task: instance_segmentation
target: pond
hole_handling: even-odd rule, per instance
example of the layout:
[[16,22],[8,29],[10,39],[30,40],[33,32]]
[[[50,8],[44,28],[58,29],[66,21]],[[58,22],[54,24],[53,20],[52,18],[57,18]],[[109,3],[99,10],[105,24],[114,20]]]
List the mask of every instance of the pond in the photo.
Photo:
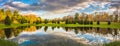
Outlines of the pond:
[[12,28],[0,29],[0,38],[7,39],[5,40],[10,40],[16,42],[21,46],[85,46],[89,45],[87,46],[97,45],[97,46],[102,44],[104,43],[108,43],[113,41],[120,40],[120,29],[103,28],[95,27],[97,28],[93,27],[54,27],[42,26],[44,27],[38,26],[24,26],[20,27]]

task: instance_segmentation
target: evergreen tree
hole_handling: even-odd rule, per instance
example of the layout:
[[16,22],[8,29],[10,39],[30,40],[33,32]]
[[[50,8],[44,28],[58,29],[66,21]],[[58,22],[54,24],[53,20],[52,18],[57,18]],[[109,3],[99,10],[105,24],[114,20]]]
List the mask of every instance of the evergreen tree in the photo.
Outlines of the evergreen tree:
[[11,25],[12,22],[9,16],[6,16],[5,21],[4,20],[5,25]]
[[97,25],[100,25],[100,21],[97,21]]
[[110,23],[112,22],[108,21],[108,25],[112,24]]

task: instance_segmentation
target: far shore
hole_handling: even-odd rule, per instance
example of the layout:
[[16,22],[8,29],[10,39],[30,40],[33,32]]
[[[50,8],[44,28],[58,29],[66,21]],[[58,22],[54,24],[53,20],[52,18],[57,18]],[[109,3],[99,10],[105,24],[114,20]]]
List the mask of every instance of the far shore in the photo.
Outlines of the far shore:
[[107,23],[108,22],[101,22],[100,25],[97,25],[95,21],[92,25],[88,24],[89,25],[79,24],[69,24],[59,23],[61,24],[50,23],[44,24],[46,23],[36,24],[30,24],[26,23],[22,24],[13,24],[9,25],[9,26],[4,24],[0,24],[0,29],[9,28],[14,28],[22,26],[52,26],[56,27],[54,26],[67,27],[94,27],[107,28],[120,28],[120,23],[116,23],[112,22],[109,26]]

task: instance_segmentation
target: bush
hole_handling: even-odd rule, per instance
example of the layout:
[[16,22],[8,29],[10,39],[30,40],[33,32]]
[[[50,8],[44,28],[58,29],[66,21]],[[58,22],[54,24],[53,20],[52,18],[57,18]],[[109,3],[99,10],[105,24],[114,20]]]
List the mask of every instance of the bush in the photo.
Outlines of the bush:
[[59,24],[60,24],[60,21],[56,22]]
[[90,21],[90,24],[93,25],[93,21]]
[[110,23],[112,22],[108,21],[108,25],[112,24]]
[[77,23],[82,24],[83,24],[83,21],[80,21]]
[[97,21],[97,25],[100,25],[100,21]]
[[66,19],[65,24],[68,24],[68,20],[67,21]]
[[39,24],[42,22],[38,20],[34,23]]
[[90,24],[89,23],[89,21],[84,21],[84,25]]

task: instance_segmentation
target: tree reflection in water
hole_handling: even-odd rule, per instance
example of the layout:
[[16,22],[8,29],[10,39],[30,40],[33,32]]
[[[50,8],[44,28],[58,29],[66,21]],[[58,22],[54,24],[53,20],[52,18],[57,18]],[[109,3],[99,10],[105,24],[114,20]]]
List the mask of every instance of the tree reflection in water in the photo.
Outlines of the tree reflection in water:
[[8,29],[3,29],[5,30],[5,34],[6,38],[10,38],[11,37],[12,29],[13,28],[6,28]]
[[48,26],[45,26],[44,31],[46,32],[48,28]]
[[[20,33],[21,34],[23,32],[36,32],[36,30],[41,31],[45,31],[46,33],[53,32],[58,33],[54,31],[60,30],[59,31],[63,30],[62,31],[61,33],[64,32],[71,33],[75,33],[73,34],[72,35],[76,34],[74,35],[79,35],[83,37],[85,36],[85,38],[87,34],[87,36],[91,36],[90,35],[97,38],[102,37],[104,37],[100,39],[106,40],[103,38],[108,38],[108,40],[112,40],[113,37],[113,40],[120,40],[120,32],[119,34],[120,29],[104,28],[103,28],[95,27],[97,28],[93,27],[58,27],[54,28],[56,27],[51,27],[52,31],[51,31],[47,29],[51,29],[47,26],[42,27],[40,26],[21,26],[23,27],[12,28],[0,29],[1,30],[0,33],[0,38],[5,38],[5,37],[9,39],[10,38],[13,36],[17,37],[17,35],[18,37]],[[59,32],[58,34],[60,35]],[[48,37],[47,35],[46,37]],[[94,38],[93,40],[95,40]]]

